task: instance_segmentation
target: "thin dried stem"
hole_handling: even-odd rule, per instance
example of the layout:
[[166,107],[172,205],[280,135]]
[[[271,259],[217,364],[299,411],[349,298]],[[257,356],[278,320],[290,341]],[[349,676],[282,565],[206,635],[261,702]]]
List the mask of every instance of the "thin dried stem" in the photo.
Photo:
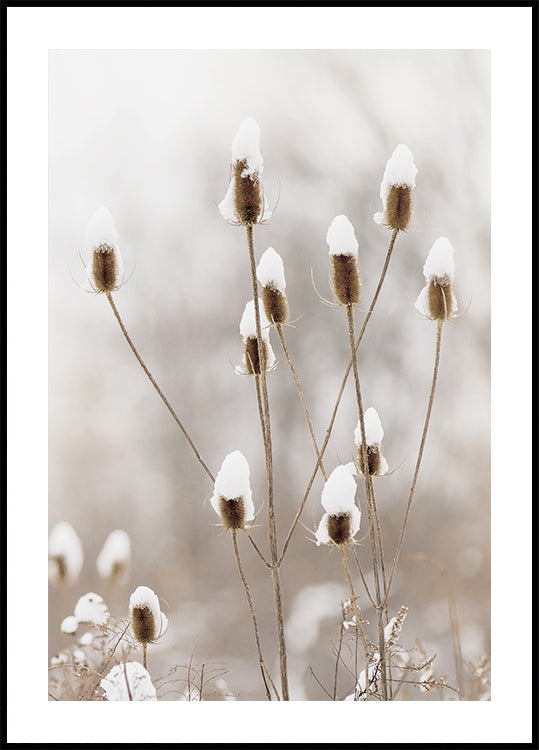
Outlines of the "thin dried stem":
[[237,529],[232,529],[232,537],[236,561],[238,569],[246,595],[252,619],[261,672],[267,699],[270,702],[272,698],[268,684],[268,679],[279,701],[279,696],[268,671],[263,657],[260,640],[257,620],[254,605],[246,577],[241,561],[237,539]]
[[[362,640],[364,650],[366,675],[368,674],[369,656],[369,650],[367,642],[361,626],[361,621],[360,614],[352,578],[348,564],[344,545],[339,545],[339,549],[341,554],[341,558],[350,593],[351,606],[353,610],[356,621],[356,645],[355,654],[354,675],[355,683],[357,684],[359,671],[358,670],[357,653],[358,635],[360,635]],[[367,695],[368,693],[368,685],[367,687]]]
[[361,452],[362,458],[369,519],[369,533],[371,541],[371,550],[374,573],[375,591],[377,604],[376,606],[381,675],[382,679],[382,698],[387,701],[388,696],[385,654],[384,617],[380,587],[379,554],[377,547],[377,541],[375,523],[375,501],[372,483],[369,474],[366,437],[364,419],[364,414],[358,368],[356,351],[354,346],[355,342],[353,310],[353,306],[349,303],[346,308],[355,387],[359,418],[361,440],[363,448]]
[[271,567],[271,564],[265,557],[258,547],[256,543],[250,533],[249,529],[245,528],[245,532],[250,542],[262,561],[267,567]]
[[299,520],[306,503],[326,449],[330,439],[333,427],[345,387],[352,365],[356,353],[374,309],[384,282],[398,232],[399,231],[394,229],[390,242],[382,270],[376,290],[365,318],[357,340],[354,345],[354,355],[351,357],[342,381],[324,441],[320,449],[316,464],[310,478],[304,495],[286,538],[283,547],[279,560],[280,565]]
[[146,670],[147,668],[147,643],[143,643],[142,645],[143,655],[143,666]]
[[125,338],[137,360],[171,415],[180,428],[193,451],[198,461],[212,482],[214,482],[215,478],[202,458],[186,429],[155,380],[146,365],[136,348],[126,329],[110,292],[107,290],[106,295],[118,323]]
[[435,360],[428,404],[418,455],[405,513],[397,546],[389,578],[386,599],[386,603],[388,598],[400,554],[402,550],[405,534],[418,477],[423,454],[430,421],[436,386],[438,376],[441,350],[441,342],[443,321],[438,319],[436,339]]
[[[273,459],[272,452],[270,414],[265,371],[261,372],[260,378],[263,406],[263,421],[261,418],[261,426],[264,442],[268,491],[268,529],[271,565],[271,571],[278,637],[281,685],[282,701],[289,701],[286,646],[284,628],[284,618],[278,558],[274,500]],[[255,316],[257,337],[258,357],[259,363],[264,361],[263,352],[257,278],[252,224],[248,224],[246,228]]]
[[[307,422],[309,430],[317,458],[321,456],[318,447],[309,413],[300,383],[287,348],[283,330],[281,324],[276,324],[276,328],[279,336],[282,348],[294,380],[303,409]],[[320,468],[325,480],[327,480],[327,475],[320,458]]]

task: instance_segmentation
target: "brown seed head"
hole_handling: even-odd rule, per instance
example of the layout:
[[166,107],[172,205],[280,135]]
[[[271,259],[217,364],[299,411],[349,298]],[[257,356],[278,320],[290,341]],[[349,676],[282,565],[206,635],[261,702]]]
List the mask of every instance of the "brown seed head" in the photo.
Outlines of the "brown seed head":
[[[380,469],[380,451],[379,446],[367,446],[367,457],[368,471],[369,475],[377,475]],[[363,465],[364,458],[363,447],[361,444],[358,448],[358,452],[357,456],[358,468],[363,472],[364,463]]]
[[432,277],[429,281],[427,294],[428,300],[428,315],[430,319],[446,321],[451,317],[453,290],[453,285],[449,277],[439,278]]
[[242,175],[247,168],[247,160],[233,162],[234,196],[234,205],[238,220],[243,225],[249,225],[258,223],[262,216],[264,208],[264,203],[262,185],[258,173]]
[[386,201],[385,221],[386,225],[393,229],[404,231],[408,227],[411,217],[413,206],[413,193],[412,188],[408,185],[392,185],[389,190]]
[[243,499],[240,497],[229,500],[221,496],[219,499],[219,506],[223,524],[226,529],[235,529],[244,528],[245,522],[245,509]]
[[102,244],[94,248],[93,254],[92,273],[92,283],[97,292],[101,292],[114,291],[118,286],[117,282],[118,274],[116,256],[112,247],[106,244]]
[[68,574],[66,561],[64,555],[59,555],[49,558],[54,562],[56,566],[58,578],[58,583],[63,584],[67,583]]
[[327,526],[328,534],[331,540],[337,545],[341,545],[349,541],[351,529],[350,528],[350,516],[349,512],[344,514],[336,515],[328,515]]
[[275,324],[280,324],[285,323],[288,318],[288,306],[286,298],[281,292],[281,291],[270,285],[263,287],[262,298],[266,315],[269,321]]
[[333,267],[333,284],[335,293],[339,302],[345,305],[358,303],[361,297],[362,285],[358,262],[355,256],[351,255],[338,255],[332,254],[331,256]]
[[265,343],[262,339],[260,342],[261,352],[261,362],[259,356],[258,341],[256,337],[248,337],[244,342],[244,362],[246,370],[248,374],[261,374],[266,371],[267,356]]
[[135,638],[141,643],[151,643],[157,638],[156,625],[153,614],[150,608],[145,606],[134,607],[132,611],[132,625]]

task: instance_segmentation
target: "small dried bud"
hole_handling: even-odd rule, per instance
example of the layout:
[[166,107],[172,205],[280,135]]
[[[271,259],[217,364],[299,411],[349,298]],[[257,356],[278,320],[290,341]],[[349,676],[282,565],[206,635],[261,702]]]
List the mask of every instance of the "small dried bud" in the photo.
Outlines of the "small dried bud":
[[453,290],[453,285],[449,278],[439,279],[431,278],[428,284],[428,317],[434,320],[439,320],[446,321],[451,317],[453,308],[452,300],[454,295]]
[[321,501],[326,512],[322,518],[316,533],[317,545],[333,542],[338,545],[344,544],[351,541],[355,535],[359,531],[361,514],[355,503],[356,484],[349,467],[342,465],[336,468],[327,479],[322,492]]
[[146,606],[139,606],[132,609],[132,625],[135,638],[141,643],[150,643],[155,640],[156,634],[156,623],[151,609]]
[[[368,446],[367,451],[367,457],[368,471],[369,475],[377,475],[380,473],[381,463],[381,454],[379,446]],[[363,474],[364,458],[364,454],[363,447],[361,444],[358,448],[357,459],[357,465]]]
[[262,299],[267,318],[274,324],[282,324],[286,322],[288,318],[288,306],[286,297],[277,289],[271,286],[267,286],[263,288],[262,295]]
[[339,302],[345,305],[358,303],[361,297],[362,285],[358,259],[358,244],[352,225],[346,216],[340,215],[333,219],[328,230],[326,238],[332,263],[332,278],[334,291]]
[[247,164],[246,160],[235,162],[233,166],[234,198],[234,207],[235,213],[240,224],[244,225],[255,224],[259,221],[263,212],[263,205],[264,201],[261,181],[257,172],[252,175],[248,173]]
[[286,286],[283,261],[278,253],[270,246],[264,253],[261,258],[257,268],[257,277],[263,288],[262,298],[267,319],[274,324],[280,324],[285,323],[288,317],[288,307],[285,290]]
[[51,530],[49,538],[49,580],[56,585],[65,586],[71,585],[77,581],[82,568],[84,557],[82,545],[79,537],[73,527],[68,522],[60,522]]

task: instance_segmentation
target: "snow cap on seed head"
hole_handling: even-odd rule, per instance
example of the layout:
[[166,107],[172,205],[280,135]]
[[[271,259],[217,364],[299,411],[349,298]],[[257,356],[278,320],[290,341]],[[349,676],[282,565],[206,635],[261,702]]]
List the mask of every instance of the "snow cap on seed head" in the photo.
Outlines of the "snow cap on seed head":
[[129,612],[135,639],[141,643],[150,643],[155,641],[166,632],[168,625],[168,619],[160,609],[159,599],[152,589],[146,586],[140,586],[130,595],[129,608]]
[[392,229],[405,230],[409,224],[412,210],[413,191],[415,187],[415,179],[418,171],[415,165],[412,153],[406,145],[399,144],[387,162],[380,188],[380,196],[382,200],[383,212],[375,213],[373,218],[376,223],[387,226]]
[[73,526],[67,522],[61,522],[54,526],[49,535],[48,553],[49,559],[49,580],[53,583],[59,585],[72,585],[78,578],[82,568],[84,557],[82,544]]
[[[369,407],[364,413],[364,419],[365,439],[367,447],[367,464],[370,475],[381,476],[387,474],[389,468],[386,460],[381,452],[381,444],[384,434],[380,419],[377,412],[373,407]],[[364,459],[363,444],[361,432],[361,424],[359,421],[354,433],[355,443],[358,449],[357,460],[357,468],[359,473],[363,474],[364,467],[363,463]]]
[[263,170],[263,159],[259,149],[260,129],[253,117],[248,117],[241,124],[232,143],[231,179],[225,196],[218,206],[221,215],[228,221],[236,224],[247,225],[252,225],[268,218],[272,213],[267,208],[267,204],[262,185],[261,177]]
[[353,227],[346,215],[338,215],[333,220],[328,229],[326,238],[332,265],[332,275],[333,287],[336,297],[342,305],[349,305],[358,303],[361,297],[362,285],[358,259],[358,244]]
[[255,514],[250,483],[250,471],[248,463],[243,454],[236,450],[226,456],[215,479],[213,494],[210,501],[217,514],[221,517],[226,528],[243,528],[245,524],[254,520]]
[[447,238],[441,236],[433,245],[428,255],[423,268],[423,273],[427,282],[415,302],[415,308],[423,315],[432,320],[440,320],[445,321],[455,316],[458,308],[457,302],[454,292],[454,277],[455,273],[454,258],[454,249]]
[[121,529],[116,529],[108,535],[102,548],[97,558],[96,565],[99,575],[103,578],[120,584],[126,583],[129,575],[129,571],[131,551],[130,539],[127,533]]
[[265,314],[262,300],[258,298],[261,332],[262,364],[259,360],[259,356],[256,323],[256,314],[254,300],[250,300],[246,305],[240,321],[240,333],[243,339],[244,348],[241,367],[236,367],[237,374],[260,374],[272,368],[275,363],[275,356],[270,342],[269,333],[270,324]]
[[356,484],[348,465],[341,465],[335,469],[327,479],[322,492],[321,501],[326,512],[322,518],[316,533],[317,545],[333,542],[339,545],[350,541],[358,531],[360,526],[361,513],[355,503]]
[[257,278],[263,288],[262,299],[267,319],[274,324],[281,324],[287,321],[288,313],[288,306],[285,292],[286,286],[283,261],[281,257],[272,247],[268,247],[261,257],[257,269]]

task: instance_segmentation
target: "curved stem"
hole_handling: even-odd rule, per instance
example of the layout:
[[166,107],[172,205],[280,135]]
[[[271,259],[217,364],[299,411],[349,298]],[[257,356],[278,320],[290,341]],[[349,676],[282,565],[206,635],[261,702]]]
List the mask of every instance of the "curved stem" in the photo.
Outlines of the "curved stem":
[[[268,529],[271,565],[271,572],[278,636],[282,701],[289,701],[286,647],[284,629],[284,619],[278,558],[274,500],[273,464],[271,436],[270,414],[265,371],[259,376],[264,410],[261,426],[264,440],[268,489]],[[248,246],[257,337],[258,355],[258,360],[261,364],[265,359],[262,355],[263,345],[261,326],[253,235],[253,226],[249,223],[246,228]]]
[[200,464],[212,482],[214,482],[215,478],[202,458],[199,452],[179,418],[150,372],[136,348],[125,327],[112,297],[111,293],[107,290],[106,295],[115,316],[125,338],[137,360],[171,415],[182,431]]
[[[276,327],[284,353],[293,377],[308,425],[309,430],[317,458],[321,456],[319,451],[308,409],[305,400],[304,396],[297,374],[293,365],[289,354],[281,324],[276,324]],[[320,458],[320,467],[325,480],[328,478]]]
[[236,562],[246,595],[252,619],[261,672],[266,694],[267,700],[271,701],[271,695],[268,684],[268,679],[279,701],[279,696],[268,671],[263,658],[260,640],[256,615],[252,598],[243,567],[241,561],[237,539],[237,529],[232,529],[232,537]]
[[353,306],[349,303],[346,307],[350,344],[352,355],[352,362],[359,418],[361,441],[363,448],[361,452],[369,518],[369,534],[371,541],[371,552],[374,572],[375,590],[377,604],[376,608],[378,629],[378,636],[382,684],[382,696],[385,701],[388,697],[387,678],[385,659],[385,644],[382,600],[380,588],[380,577],[378,561],[379,553],[377,545],[375,522],[375,501],[372,482],[370,482],[367,451],[367,445],[364,420],[364,413],[358,369],[356,351],[354,345],[355,341],[353,311]]
[[428,431],[431,415],[439,369],[441,349],[441,341],[443,321],[438,319],[437,326],[435,360],[428,404],[418,455],[408,500],[402,525],[399,539],[391,570],[387,589],[386,602],[389,594],[398,560],[402,549],[411,507],[414,495]]

